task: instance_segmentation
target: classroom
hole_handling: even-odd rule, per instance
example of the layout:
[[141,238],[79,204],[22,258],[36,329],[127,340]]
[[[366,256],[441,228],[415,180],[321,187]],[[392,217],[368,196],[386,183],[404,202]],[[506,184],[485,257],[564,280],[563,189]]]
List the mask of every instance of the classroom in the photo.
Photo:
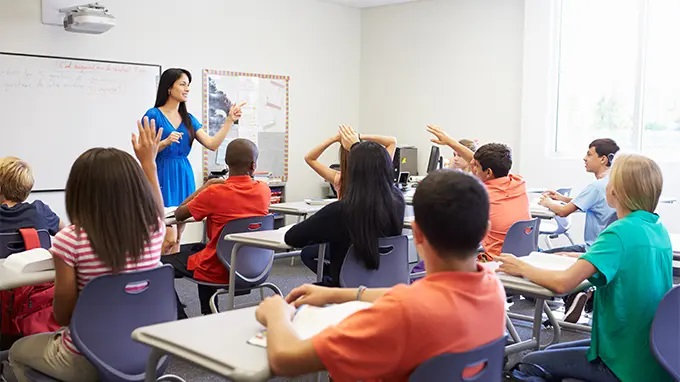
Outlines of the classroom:
[[679,0],[230,0],[160,1],[0,0],[0,98],[5,122],[0,132],[0,381],[663,381],[680,380],[680,189],[675,148],[680,144],[680,54],[673,48],[680,33]]

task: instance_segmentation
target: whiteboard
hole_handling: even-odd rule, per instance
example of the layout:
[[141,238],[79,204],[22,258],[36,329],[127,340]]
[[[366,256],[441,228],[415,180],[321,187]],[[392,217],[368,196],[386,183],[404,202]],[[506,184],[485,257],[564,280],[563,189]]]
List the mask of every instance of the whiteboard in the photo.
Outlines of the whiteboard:
[[234,124],[225,140],[215,152],[204,149],[204,177],[208,176],[207,172],[218,172],[226,168],[225,161],[226,147],[233,139],[242,138],[251,140],[258,146],[259,154],[256,173],[267,174],[270,178],[286,181],[288,160],[288,101],[289,77],[281,75],[258,74],[210,70],[203,70],[203,118],[208,134],[213,135],[219,130],[226,119],[231,105],[244,101],[248,103],[242,108],[242,115],[238,124]]
[[148,108],[153,106],[161,65],[140,64],[6,53],[0,53],[0,104],[3,110],[2,133],[0,140],[0,156],[16,156],[25,160],[32,166],[35,180],[34,190],[64,190],[71,165],[82,152],[93,147],[115,147],[131,153],[130,133],[136,130],[136,122]]

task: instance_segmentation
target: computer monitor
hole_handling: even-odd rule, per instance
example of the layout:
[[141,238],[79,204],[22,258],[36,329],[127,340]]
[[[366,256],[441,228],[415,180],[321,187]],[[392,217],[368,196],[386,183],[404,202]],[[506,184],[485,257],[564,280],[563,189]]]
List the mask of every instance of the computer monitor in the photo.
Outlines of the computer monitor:
[[428,174],[433,171],[439,168],[440,160],[440,151],[438,146],[433,145],[431,148],[430,154],[428,162],[427,172]]

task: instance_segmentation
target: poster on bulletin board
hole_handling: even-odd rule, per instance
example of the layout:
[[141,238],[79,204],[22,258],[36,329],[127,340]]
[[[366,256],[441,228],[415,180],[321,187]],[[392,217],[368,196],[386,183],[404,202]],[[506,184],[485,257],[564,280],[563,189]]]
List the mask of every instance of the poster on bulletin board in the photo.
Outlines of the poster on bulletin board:
[[282,75],[259,74],[211,70],[205,69],[203,73],[203,116],[204,126],[209,135],[214,135],[222,126],[226,120],[231,106],[240,102],[246,102],[242,109],[242,115],[238,123],[234,124],[222,145],[215,151],[203,149],[203,174],[206,179],[210,173],[223,171],[226,167],[225,161],[226,147],[233,139],[244,138],[252,141],[258,146],[259,154],[256,175],[267,176],[272,180],[286,181],[288,169],[289,87],[289,77]]

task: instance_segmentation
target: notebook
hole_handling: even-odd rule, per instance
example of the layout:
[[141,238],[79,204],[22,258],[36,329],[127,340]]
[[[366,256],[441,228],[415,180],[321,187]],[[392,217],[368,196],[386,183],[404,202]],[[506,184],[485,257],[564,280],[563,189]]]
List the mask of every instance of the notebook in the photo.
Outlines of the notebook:
[[43,248],[37,248],[26,251],[15,253],[7,257],[2,266],[17,273],[24,273],[45,271],[54,269],[54,265],[52,256],[50,252]]
[[[337,324],[350,315],[360,310],[370,307],[372,304],[368,302],[356,301],[351,301],[346,303],[329,305],[322,307],[303,305],[297,309],[292,321],[292,324],[298,335],[303,340],[308,339],[319,333],[326,328]],[[248,343],[252,345],[266,348],[266,330],[263,330],[247,341]]]

